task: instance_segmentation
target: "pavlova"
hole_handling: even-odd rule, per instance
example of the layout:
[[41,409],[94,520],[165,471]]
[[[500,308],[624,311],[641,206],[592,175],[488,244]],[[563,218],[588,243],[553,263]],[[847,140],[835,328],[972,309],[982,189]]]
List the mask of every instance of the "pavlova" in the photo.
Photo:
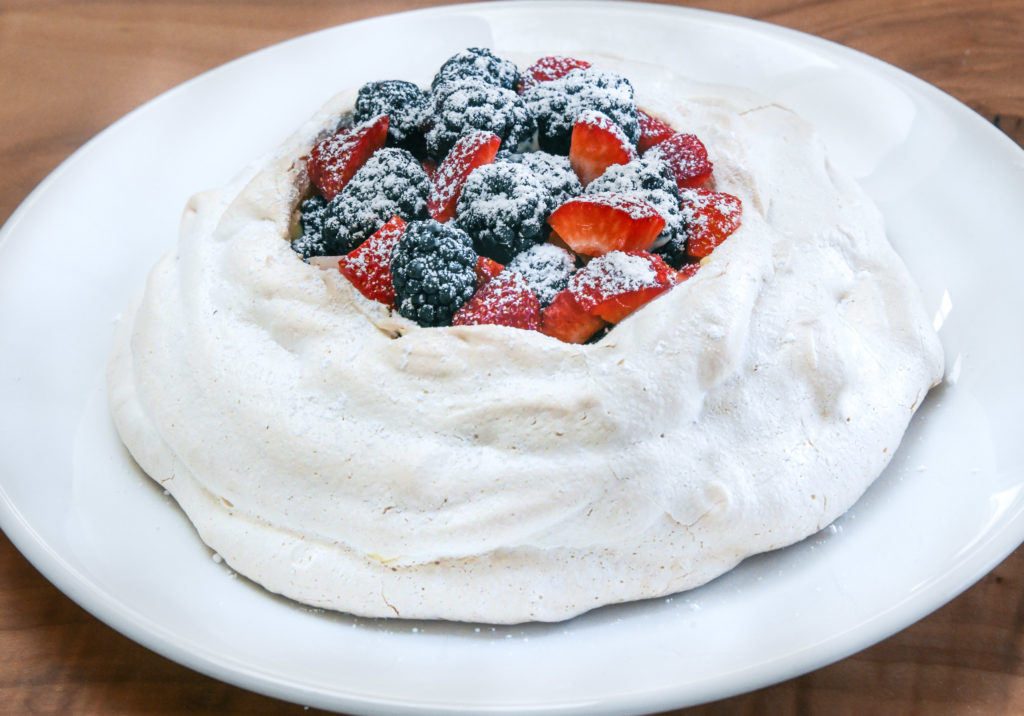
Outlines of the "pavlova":
[[120,322],[109,372],[112,410],[119,432],[138,464],[178,501],[206,543],[235,570],[275,592],[308,604],[363,615],[506,623],[567,618],[603,604],[666,595],[705,583],[750,555],[791,544],[826,526],[850,507],[890,461],[916,408],[942,374],[942,352],[913,281],[887,241],[880,214],[859,187],[830,163],[814,130],[790,111],[746,91],[705,86],[653,68],[605,59],[544,58],[525,68],[476,47],[450,57],[427,89],[399,80],[376,81],[337,96],[274,155],[232,187],[196,195],[185,211],[178,248],[155,265],[141,299]]

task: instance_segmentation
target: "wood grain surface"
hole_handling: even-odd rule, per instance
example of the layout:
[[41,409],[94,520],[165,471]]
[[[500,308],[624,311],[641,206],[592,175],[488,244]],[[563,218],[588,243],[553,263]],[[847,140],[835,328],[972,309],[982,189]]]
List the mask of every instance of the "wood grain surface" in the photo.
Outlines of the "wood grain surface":
[[[366,17],[439,4],[423,0],[359,0],[352,2],[231,1],[206,3],[190,0],[59,2],[0,0],[0,221],[4,221],[33,188],[67,156],[103,128],[142,103],[197,74],[256,49],[318,29]],[[861,653],[791,681],[675,714],[1024,714],[1024,551],[1022,547],[970,590],[919,623]],[[295,714],[321,713],[238,689],[191,671],[150,652],[102,624],[54,588],[0,534],[0,713]],[[824,37],[883,59],[947,91],[1024,145],[1024,4],[1021,0],[914,0],[710,0],[687,5],[757,18]]]

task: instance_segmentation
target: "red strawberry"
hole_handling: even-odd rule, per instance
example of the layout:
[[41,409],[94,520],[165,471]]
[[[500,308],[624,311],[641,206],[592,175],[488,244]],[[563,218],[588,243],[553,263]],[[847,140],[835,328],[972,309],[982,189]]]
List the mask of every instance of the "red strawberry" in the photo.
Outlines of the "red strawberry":
[[432,187],[428,202],[428,211],[435,220],[443,223],[455,217],[458,200],[468,177],[475,168],[493,162],[502,141],[497,135],[484,131],[475,131],[461,137],[455,144],[432,176]]
[[662,159],[669,167],[673,174],[679,189],[699,186],[711,177],[713,166],[709,159],[705,146],[695,135],[689,134],[677,133],[650,148],[647,153]]
[[572,292],[567,288],[556,294],[553,300],[541,313],[541,320],[540,331],[546,335],[556,338],[564,342],[581,344],[585,342],[606,325],[605,321],[598,317],[589,313],[580,306]]
[[680,191],[682,213],[684,217],[687,237],[686,250],[689,255],[699,259],[707,256],[741,225],[742,204],[739,198],[730,194],[712,191],[701,188],[693,188]]
[[613,193],[598,192],[593,194],[585,194],[568,201],[557,208],[548,218],[548,222],[562,240],[575,252],[589,256],[596,256],[615,250],[642,250],[648,248],[664,227],[665,219],[653,206],[639,199]]
[[503,265],[485,256],[478,256],[477,263],[475,268],[477,281],[476,288],[479,289],[496,277],[505,269]]
[[366,297],[394,307],[395,303],[395,295],[390,268],[392,250],[404,232],[407,223],[398,216],[394,216],[358,247],[338,261],[339,270]]
[[690,263],[687,263],[681,266],[677,271],[679,278],[679,282],[685,281],[695,275],[701,266],[699,262],[694,262]]
[[617,164],[626,164],[637,156],[634,146],[630,143],[625,134],[606,114],[592,110],[587,110],[579,115],[575,122],[571,137],[569,156],[570,164],[585,188],[593,180],[602,175],[609,166]]
[[538,330],[540,326],[540,304],[535,292],[529,287],[525,279],[517,272],[505,271],[478,289],[469,300],[453,315],[452,326],[485,324],[506,326],[528,330]]
[[591,261],[570,279],[568,288],[585,311],[611,323],[616,323],[658,295],[680,282],[679,274],[665,263],[661,257],[643,251],[617,252],[606,254]]
[[560,78],[564,76],[574,69],[585,69],[591,66],[589,62],[572,58],[559,56],[548,56],[539,59],[523,73],[519,91],[522,92],[540,83]]
[[651,147],[671,137],[675,132],[670,126],[642,110],[638,111],[641,136],[637,148],[638,152],[642,154]]
[[354,127],[343,127],[333,135],[314,146],[306,160],[308,173],[311,180],[326,200],[330,201],[340,192],[356,172],[376,150],[384,146],[387,136],[389,120],[388,115],[381,115]]

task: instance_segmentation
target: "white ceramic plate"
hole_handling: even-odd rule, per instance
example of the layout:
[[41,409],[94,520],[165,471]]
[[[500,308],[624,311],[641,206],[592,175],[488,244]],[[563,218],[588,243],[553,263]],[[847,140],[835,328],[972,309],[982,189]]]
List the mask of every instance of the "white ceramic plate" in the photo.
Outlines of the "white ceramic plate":
[[[600,713],[662,710],[731,695],[806,672],[866,647],[928,614],[977,580],[1024,540],[1021,371],[1024,244],[1017,239],[1024,222],[1024,153],[979,117],[941,92],[883,63],[822,40],[761,23],[698,11],[636,4],[543,2],[462,6],[386,17],[324,31],[269,48],[188,82],[127,116],[79,150],[32,194],[4,227],[0,247],[0,524],[21,551],[60,589],[108,624],[163,655],[228,682],[307,705],[369,713],[523,710]],[[502,627],[360,619],[318,612],[270,595],[216,563],[173,502],[133,466],[107,416],[103,375],[113,324],[122,307],[140,290],[150,265],[174,244],[179,212],[192,191],[221,184],[254,157],[273,148],[337,90],[373,79],[400,77],[426,82],[440,62],[459,48],[479,45],[549,54],[597,48],[712,81],[756,87],[820,125],[836,160],[859,178],[885,211],[892,240],[918,279],[927,305],[936,311],[949,362],[947,384],[930,394],[889,469],[852,510],[828,530],[789,549],[757,557],[703,588],[669,598],[604,608],[562,624]]]

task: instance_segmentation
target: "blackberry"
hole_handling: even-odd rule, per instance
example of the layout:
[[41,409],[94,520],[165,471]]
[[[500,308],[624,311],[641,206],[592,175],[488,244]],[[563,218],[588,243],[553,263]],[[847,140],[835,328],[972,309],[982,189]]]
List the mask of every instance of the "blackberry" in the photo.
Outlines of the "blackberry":
[[327,205],[323,226],[323,239],[330,255],[348,253],[360,244],[393,216],[397,215],[408,221],[427,217],[427,198],[430,191],[430,181],[420,162],[406,149],[384,148],[375,152],[356,173],[340,193]]
[[531,139],[536,129],[536,123],[533,115],[516,92],[471,79],[444,83],[432,93],[432,113],[429,120],[433,123],[426,135],[426,146],[429,153],[440,161],[462,134],[475,130],[489,131],[500,137],[504,146],[514,149],[522,143]]
[[475,292],[477,254],[473,251],[471,239],[464,232],[448,223],[444,224],[429,219],[409,223],[393,251],[390,267],[399,314],[425,327],[449,325],[454,314]]
[[388,136],[387,145],[406,149],[419,157],[424,154],[423,124],[429,109],[428,95],[413,83],[400,80],[388,80],[367,83],[359,89],[355,105],[354,119],[356,124],[364,122],[382,114],[389,115]]
[[499,161],[507,161],[520,163],[530,168],[544,183],[552,193],[553,201],[553,207],[557,207],[569,200],[583,193],[583,188],[577,175],[573,170],[567,157],[542,151],[517,153],[504,152],[499,155]]
[[520,253],[510,262],[506,268],[523,276],[531,289],[536,293],[542,307],[549,305],[557,293],[567,287],[570,278],[576,271],[575,259],[571,253],[560,247],[549,243],[536,245]]
[[328,255],[322,233],[327,203],[321,196],[316,195],[302,202],[299,208],[302,234],[291,242],[293,250],[302,256],[303,260],[307,260],[312,256]]
[[477,252],[503,264],[507,263],[518,253],[546,239],[546,219],[554,207],[551,193],[542,180],[527,166],[509,161],[480,166],[471,173],[463,189],[457,205],[456,224],[471,236]]
[[673,242],[685,244],[685,220],[680,207],[680,198],[676,182],[670,170],[661,160],[646,155],[623,165],[612,165],[599,177],[591,182],[586,189],[586,193],[611,192],[633,196],[649,203],[666,219],[665,227],[652,246],[657,248]]
[[638,112],[631,83],[625,78],[615,73],[589,69],[576,69],[561,78],[540,83],[524,92],[523,98],[536,117],[539,144],[542,150],[557,154],[568,154],[572,129],[577,117],[585,110],[596,110],[610,117],[623,131],[631,143],[636,144],[640,137]]
[[443,83],[468,79],[477,79],[492,85],[513,91],[517,90],[520,80],[518,68],[514,63],[499,58],[486,48],[469,48],[457,53],[444,62],[432,81],[431,88],[433,90]]

